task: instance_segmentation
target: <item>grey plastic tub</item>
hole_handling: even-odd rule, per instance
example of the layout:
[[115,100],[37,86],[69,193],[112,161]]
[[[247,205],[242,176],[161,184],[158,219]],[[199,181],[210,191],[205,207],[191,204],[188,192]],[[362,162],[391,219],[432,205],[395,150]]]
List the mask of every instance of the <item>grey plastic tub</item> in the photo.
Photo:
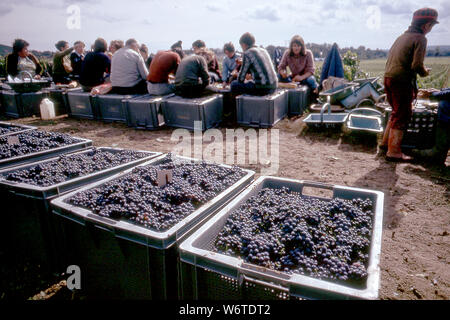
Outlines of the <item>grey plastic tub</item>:
[[[331,105],[328,103],[326,103],[322,106],[320,114],[312,113],[307,116],[303,121],[305,123],[310,127],[318,128],[322,129],[323,128],[341,128],[347,119],[349,113],[331,113]],[[328,109],[327,113],[324,112]]]
[[[84,276],[82,286],[87,294],[94,297],[145,299],[177,299],[179,295],[179,271],[178,244],[211,217],[211,215],[222,207],[245,188],[253,180],[254,172],[247,170],[245,176],[167,231],[161,232],[154,231],[123,220],[115,220],[99,216],[86,209],[71,205],[65,201],[79,192],[97,187],[105,183],[122,177],[133,171],[130,169],[107,179],[82,188],[52,201],[53,212],[58,216],[63,224],[65,236],[71,251],[69,263],[79,265]],[[140,165],[157,165],[164,159],[164,155]],[[198,160],[182,157],[176,158],[186,161]]]
[[319,93],[319,100],[323,102],[328,102],[332,104],[332,105],[339,104],[342,99],[344,99],[354,92],[354,88],[358,86],[358,84],[354,83],[348,83],[329,90],[325,91]]
[[[68,265],[65,261],[70,248],[65,247],[62,226],[55,220],[50,208],[50,201],[56,197],[80,187],[108,177],[112,175],[135,166],[161,154],[147,151],[139,151],[149,155],[145,157],[126,163],[49,186],[39,186],[7,180],[3,177],[9,173],[34,167],[39,164],[43,164],[56,159],[54,158],[5,170],[0,171],[0,199],[9,204],[3,218],[3,222],[0,232],[2,241],[0,245],[0,251],[8,252],[9,260],[5,263],[18,262],[40,265],[43,272],[56,273],[64,272]],[[123,149],[105,148],[97,148],[101,150],[107,150],[111,152],[117,152]],[[88,149],[81,152],[73,153],[68,156],[86,153],[92,150]],[[13,247],[8,245],[14,243]]]
[[98,119],[99,115],[95,105],[92,100],[93,98],[89,92],[84,92],[80,89],[76,91],[71,91],[66,93],[67,97],[67,100],[69,104],[69,116],[74,118],[85,119]]
[[127,100],[135,98],[140,95],[130,95],[108,94],[105,95],[97,95],[92,98],[92,101],[99,115],[99,119],[105,122],[118,122],[127,123],[127,118],[125,104]]
[[22,129],[19,131],[11,131],[11,132],[0,135],[0,137],[8,136],[16,134],[20,134],[29,131],[38,129],[36,128],[38,127],[24,125],[20,124],[11,123],[7,122],[0,122],[0,126],[1,128],[18,127]]
[[383,114],[377,110],[372,109],[368,108],[358,108],[354,109],[349,113],[346,125],[348,129],[356,131],[363,131],[373,133],[382,133],[384,130],[383,125]]
[[60,147],[32,153],[27,154],[10,158],[2,159],[0,161],[0,170],[25,164],[32,163],[38,161],[47,159],[62,154],[69,153],[80,150],[85,149],[92,146],[92,140],[76,137],[72,137],[77,140],[78,138],[79,142],[69,145],[62,146]]
[[4,90],[2,96],[2,106],[5,112],[5,115],[12,118],[20,118],[34,116],[32,115],[40,116],[40,104],[45,95],[41,92],[23,93],[19,93],[9,90]]
[[[209,300],[214,299],[305,299],[377,299],[380,280],[380,268],[379,268],[381,249],[384,194],[378,191],[289,179],[263,176],[257,180],[180,245],[180,253],[182,284],[182,299],[188,299]],[[368,266],[368,277],[365,288],[360,289],[310,277],[296,274],[291,275],[250,264],[244,263],[242,259],[225,255],[212,251],[215,240],[225,224],[228,216],[244,202],[264,188],[278,188],[286,187],[290,190],[302,194],[305,187],[333,190],[333,198],[339,197],[344,199],[369,198],[374,202],[374,218]]]
[[237,110],[236,108],[237,123],[244,126],[263,128],[271,127],[287,116],[288,110],[288,94],[287,90],[279,90],[272,94],[264,96],[253,96],[245,94],[236,97],[236,102]]
[[223,96],[220,94],[214,94],[214,95],[198,98],[189,99],[178,96],[174,96],[164,100],[162,106],[165,122],[166,125],[171,127],[184,128],[190,130],[194,130],[194,121],[202,121],[202,130],[206,130],[217,126],[222,122],[223,108]]
[[301,86],[294,89],[288,89],[288,112],[289,116],[296,115],[302,115],[308,107],[309,103],[309,97],[310,91],[308,86]]
[[127,125],[134,128],[139,129],[155,130],[159,128],[165,124],[164,115],[162,109],[163,100],[175,95],[171,94],[173,95],[162,96],[158,96],[146,95],[131,99],[125,101],[125,109],[127,120]]

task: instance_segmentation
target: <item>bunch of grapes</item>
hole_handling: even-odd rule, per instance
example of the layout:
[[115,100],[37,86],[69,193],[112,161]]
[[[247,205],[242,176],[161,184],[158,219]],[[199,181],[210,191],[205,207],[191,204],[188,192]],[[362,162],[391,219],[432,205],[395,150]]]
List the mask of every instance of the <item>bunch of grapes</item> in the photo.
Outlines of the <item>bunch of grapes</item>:
[[[116,219],[124,219],[147,228],[159,231],[164,231],[169,229],[191,214],[197,209],[245,176],[245,171],[237,167],[223,167],[219,165],[200,162],[181,161],[169,154],[162,162],[156,165],[147,165],[134,168],[131,172],[121,177],[108,182],[96,188],[90,189],[76,194],[68,200],[69,204],[86,208],[99,215]],[[172,181],[163,186],[158,186],[158,174],[159,170],[172,170]]]
[[16,132],[24,130],[24,128],[18,126],[14,126],[10,125],[11,126],[4,127],[0,126],[0,135],[8,134],[14,132]]
[[18,137],[19,143],[11,144],[8,141],[8,137],[0,137],[0,159],[4,159],[36,152],[43,151],[81,142],[81,140],[72,137],[66,134],[36,130],[32,130],[21,134],[14,135]]
[[288,273],[297,273],[321,279],[330,279],[359,286],[363,284],[366,279],[373,219],[373,205],[370,199],[361,199],[347,200],[336,198],[330,201],[325,201],[320,199],[302,196],[285,188],[277,189],[264,188],[258,194],[251,197],[238,208],[230,214],[223,228],[215,240],[214,251],[223,254],[240,257],[246,262]]
[[148,154],[142,152],[138,152],[130,150],[121,150],[116,152],[94,148],[90,151],[82,154],[66,155],[62,155],[56,159],[51,161],[31,166],[26,169],[13,171],[4,175],[4,179],[11,181],[40,186],[48,186],[56,184],[103,170],[114,167],[146,157]]

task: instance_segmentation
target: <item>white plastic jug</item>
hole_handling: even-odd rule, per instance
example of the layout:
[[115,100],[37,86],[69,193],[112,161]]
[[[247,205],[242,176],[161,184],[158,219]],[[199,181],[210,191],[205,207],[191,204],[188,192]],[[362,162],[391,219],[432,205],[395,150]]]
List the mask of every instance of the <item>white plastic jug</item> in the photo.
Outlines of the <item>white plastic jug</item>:
[[40,107],[41,120],[48,120],[54,118],[55,118],[55,112],[54,103],[50,100],[48,98],[44,98],[41,102]]

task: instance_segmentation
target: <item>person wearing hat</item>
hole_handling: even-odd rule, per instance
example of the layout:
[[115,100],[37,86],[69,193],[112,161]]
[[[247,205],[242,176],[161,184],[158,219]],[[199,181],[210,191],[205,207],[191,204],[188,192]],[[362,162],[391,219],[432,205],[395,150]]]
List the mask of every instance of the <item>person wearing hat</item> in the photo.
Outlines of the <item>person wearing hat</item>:
[[384,82],[387,99],[392,108],[392,112],[384,134],[382,143],[380,145],[381,150],[387,150],[386,159],[390,161],[407,161],[412,159],[402,153],[401,146],[404,131],[412,114],[412,102],[415,98],[418,92],[416,82],[417,78],[417,74],[424,78],[428,75],[430,70],[424,66],[424,61],[427,45],[427,40],[425,36],[431,31],[434,25],[438,23],[437,19],[438,15],[436,10],[429,8],[423,8],[414,12],[411,25],[406,32],[396,39],[389,52],[385,70]]

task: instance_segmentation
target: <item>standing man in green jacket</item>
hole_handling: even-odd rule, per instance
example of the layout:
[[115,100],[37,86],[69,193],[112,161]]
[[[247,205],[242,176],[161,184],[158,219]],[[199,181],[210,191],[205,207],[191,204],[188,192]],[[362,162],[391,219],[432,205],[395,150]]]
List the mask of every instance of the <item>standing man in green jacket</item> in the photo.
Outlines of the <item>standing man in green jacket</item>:
[[380,149],[387,149],[386,159],[392,161],[407,161],[412,159],[402,153],[401,146],[403,135],[412,114],[412,102],[415,98],[418,90],[416,82],[418,73],[421,77],[427,76],[430,70],[424,66],[424,61],[427,44],[426,34],[430,32],[437,21],[438,14],[436,10],[429,8],[423,8],[414,12],[411,25],[406,32],[396,39],[389,52],[388,59],[386,65],[384,82],[387,99],[392,108],[392,113],[388,122]]

